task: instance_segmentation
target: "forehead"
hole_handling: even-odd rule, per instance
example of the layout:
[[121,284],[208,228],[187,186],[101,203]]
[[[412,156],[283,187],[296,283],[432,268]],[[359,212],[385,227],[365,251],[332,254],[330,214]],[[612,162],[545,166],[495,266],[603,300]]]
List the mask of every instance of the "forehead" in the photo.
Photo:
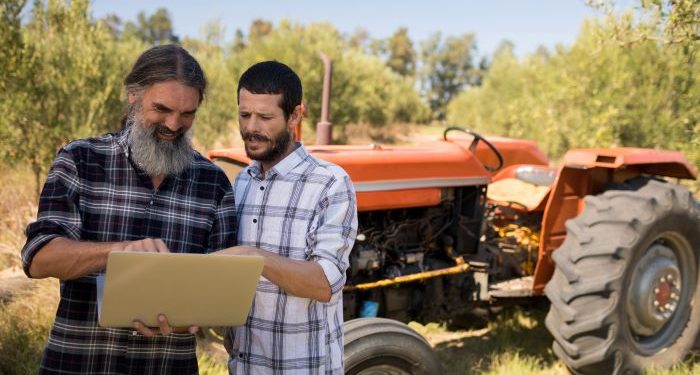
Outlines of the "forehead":
[[189,110],[196,109],[199,104],[199,91],[178,81],[170,80],[171,81],[158,82],[151,85],[146,88],[143,93],[143,97],[144,103],[157,103],[165,105],[172,109]]
[[282,98],[282,94],[255,94],[250,92],[244,88],[241,88],[239,95],[239,109],[242,110],[254,112],[264,112],[281,111],[280,103]]

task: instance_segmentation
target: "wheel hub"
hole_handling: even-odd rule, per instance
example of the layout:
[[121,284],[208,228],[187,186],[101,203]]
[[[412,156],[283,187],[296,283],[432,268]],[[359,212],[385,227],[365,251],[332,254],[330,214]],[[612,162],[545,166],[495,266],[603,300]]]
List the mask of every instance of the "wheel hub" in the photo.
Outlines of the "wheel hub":
[[669,248],[660,244],[653,244],[638,262],[631,279],[630,291],[627,297],[627,310],[631,328],[633,333],[639,336],[651,336],[659,332],[672,317],[678,306],[682,288],[680,271],[677,259],[673,251]]
[[658,284],[654,289],[654,299],[653,304],[657,312],[662,315],[667,319],[674,313],[678,305],[680,293],[680,284],[677,277],[677,272],[669,272],[666,276],[662,276],[659,280]]

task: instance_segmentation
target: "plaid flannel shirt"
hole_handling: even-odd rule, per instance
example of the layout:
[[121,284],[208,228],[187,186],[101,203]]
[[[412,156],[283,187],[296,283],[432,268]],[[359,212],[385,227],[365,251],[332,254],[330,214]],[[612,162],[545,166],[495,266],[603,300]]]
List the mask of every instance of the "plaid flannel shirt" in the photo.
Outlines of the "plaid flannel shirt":
[[238,244],[253,246],[288,258],[317,262],[322,268],[331,288],[332,296],[329,302],[325,303],[288,294],[265,278],[261,278],[246,324],[234,329],[233,353],[229,361],[230,373],[244,374],[343,374],[343,321],[342,290],[345,283],[349,256],[357,231],[356,197],[352,183],[342,168],[309,155],[300,144],[293,152],[262,176],[259,162],[255,162],[239,174],[234,185],[239,222],[238,233]]
[[[235,245],[235,212],[232,188],[224,173],[197,152],[192,166],[177,176],[167,177],[158,189],[154,190],[150,178],[131,162],[126,141],[128,128],[116,134],[108,134],[95,138],[75,141],[60,150],[51,168],[41,194],[37,220],[27,227],[27,241],[22,251],[22,264],[27,273],[33,257],[50,240],[59,236],[75,240],[102,242],[161,238],[172,252],[204,253]],[[195,337],[189,334],[177,334],[148,338],[127,329],[104,329],[97,325],[95,274],[77,279],[60,281],[61,298],[40,367],[40,373],[131,374],[192,374],[198,371],[195,353]]]

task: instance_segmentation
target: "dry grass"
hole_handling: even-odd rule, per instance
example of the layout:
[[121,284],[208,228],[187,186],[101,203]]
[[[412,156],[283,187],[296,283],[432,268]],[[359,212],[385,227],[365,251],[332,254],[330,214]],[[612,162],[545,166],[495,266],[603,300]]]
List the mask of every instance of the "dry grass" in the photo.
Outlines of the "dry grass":
[[[563,375],[568,373],[563,364],[551,352],[551,338],[543,324],[546,313],[546,304],[537,304],[532,306],[512,308],[501,313],[484,328],[466,330],[452,329],[442,324],[432,323],[424,325],[411,322],[410,326],[425,336],[434,348],[446,369],[446,374],[483,374],[487,375],[528,374]],[[0,374],[32,374],[36,371],[54,314],[58,298],[58,284],[54,279],[33,281],[35,288],[25,289],[9,304],[0,304]],[[213,375],[226,373],[226,357],[216,348],[201,343],[198,349],[201,374]],[[670,370],[646,372],[650,375],[683,375],[700,373],[700,364],[694,358]]]
[[[433,323],[424,326],[411,322],[412,327],[425,336],[435,349],[440,359],[445,365],[448,374],[490,373],[496,374],[515,373],[563,373],[564,368],[554,355],[550,348],[552,338],[544,327],[544,318],[547,310],[541,302],[522,308],[513,308],[499,314],[483,328],[466,330],[454,329]],[[518,368],[515,372],[511,371],[513,367]]]
[[[521,375],[565,375],[569,373],[562,361],[558,360],[551,349],[552,338],[544,326],[544,320],[549,306],[544,300],[536,303],[513,307],[502,312],[484,328],[468,330],[451,329],[443,324],[432,323],[425,325],[410,322],[410,326],[423,335],[435,349],[446,370],[446,374]],[[650,370],[645,373],[651,375],[687,375],[700,373],[700,364],[695,357],[669,370]]]
[[20,166],[13,169],[5,167],[0,167],[0,176],[3,176],[3,184],[0,184],[0,226],[0,269],[20,265],[20,251],[25,241],[24,231],[28,223],[35,218],[37,209],[34,177],[29,168],[24,166]]
[[400,123],[378,127],[366,124],[355,124],[347,125],[341,128],[334,128],[333,133],[334,142],[340,144],[366,145],[367,144],[383,144],[404,145],[427,139],[433,140],[439,137],[434,134],[430,134],[431,127],[425,125],[421,125],[405,123]]
[[32,374],[37,372],[41,354],[46,342],[56,309],[58,301],[58,282],[54,279],[47,279],[32,282],[32,287],[23,289],[8,303],[0,303],[0,374]]
[[211,354],[204,349],[202,349],[202,344],[198,348],[198,355],[199,375],[219,375],[228,374],[228,369],[227,365],[226,358],[222,358]]

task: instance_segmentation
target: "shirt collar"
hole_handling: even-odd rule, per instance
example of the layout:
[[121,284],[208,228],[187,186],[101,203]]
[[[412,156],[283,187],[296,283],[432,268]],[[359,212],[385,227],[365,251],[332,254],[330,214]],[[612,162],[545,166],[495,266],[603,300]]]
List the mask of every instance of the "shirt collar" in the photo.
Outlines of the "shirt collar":
[[[293,151],[269,170],[266,174],[268,178],[274,175],[279,175],[283,178],[285,176],[306,159],[309,155],[301,143],[297,142]],[[262,180],[262,170],[260,161],[255,160],[248,169],[248,173],[250,176]]]

